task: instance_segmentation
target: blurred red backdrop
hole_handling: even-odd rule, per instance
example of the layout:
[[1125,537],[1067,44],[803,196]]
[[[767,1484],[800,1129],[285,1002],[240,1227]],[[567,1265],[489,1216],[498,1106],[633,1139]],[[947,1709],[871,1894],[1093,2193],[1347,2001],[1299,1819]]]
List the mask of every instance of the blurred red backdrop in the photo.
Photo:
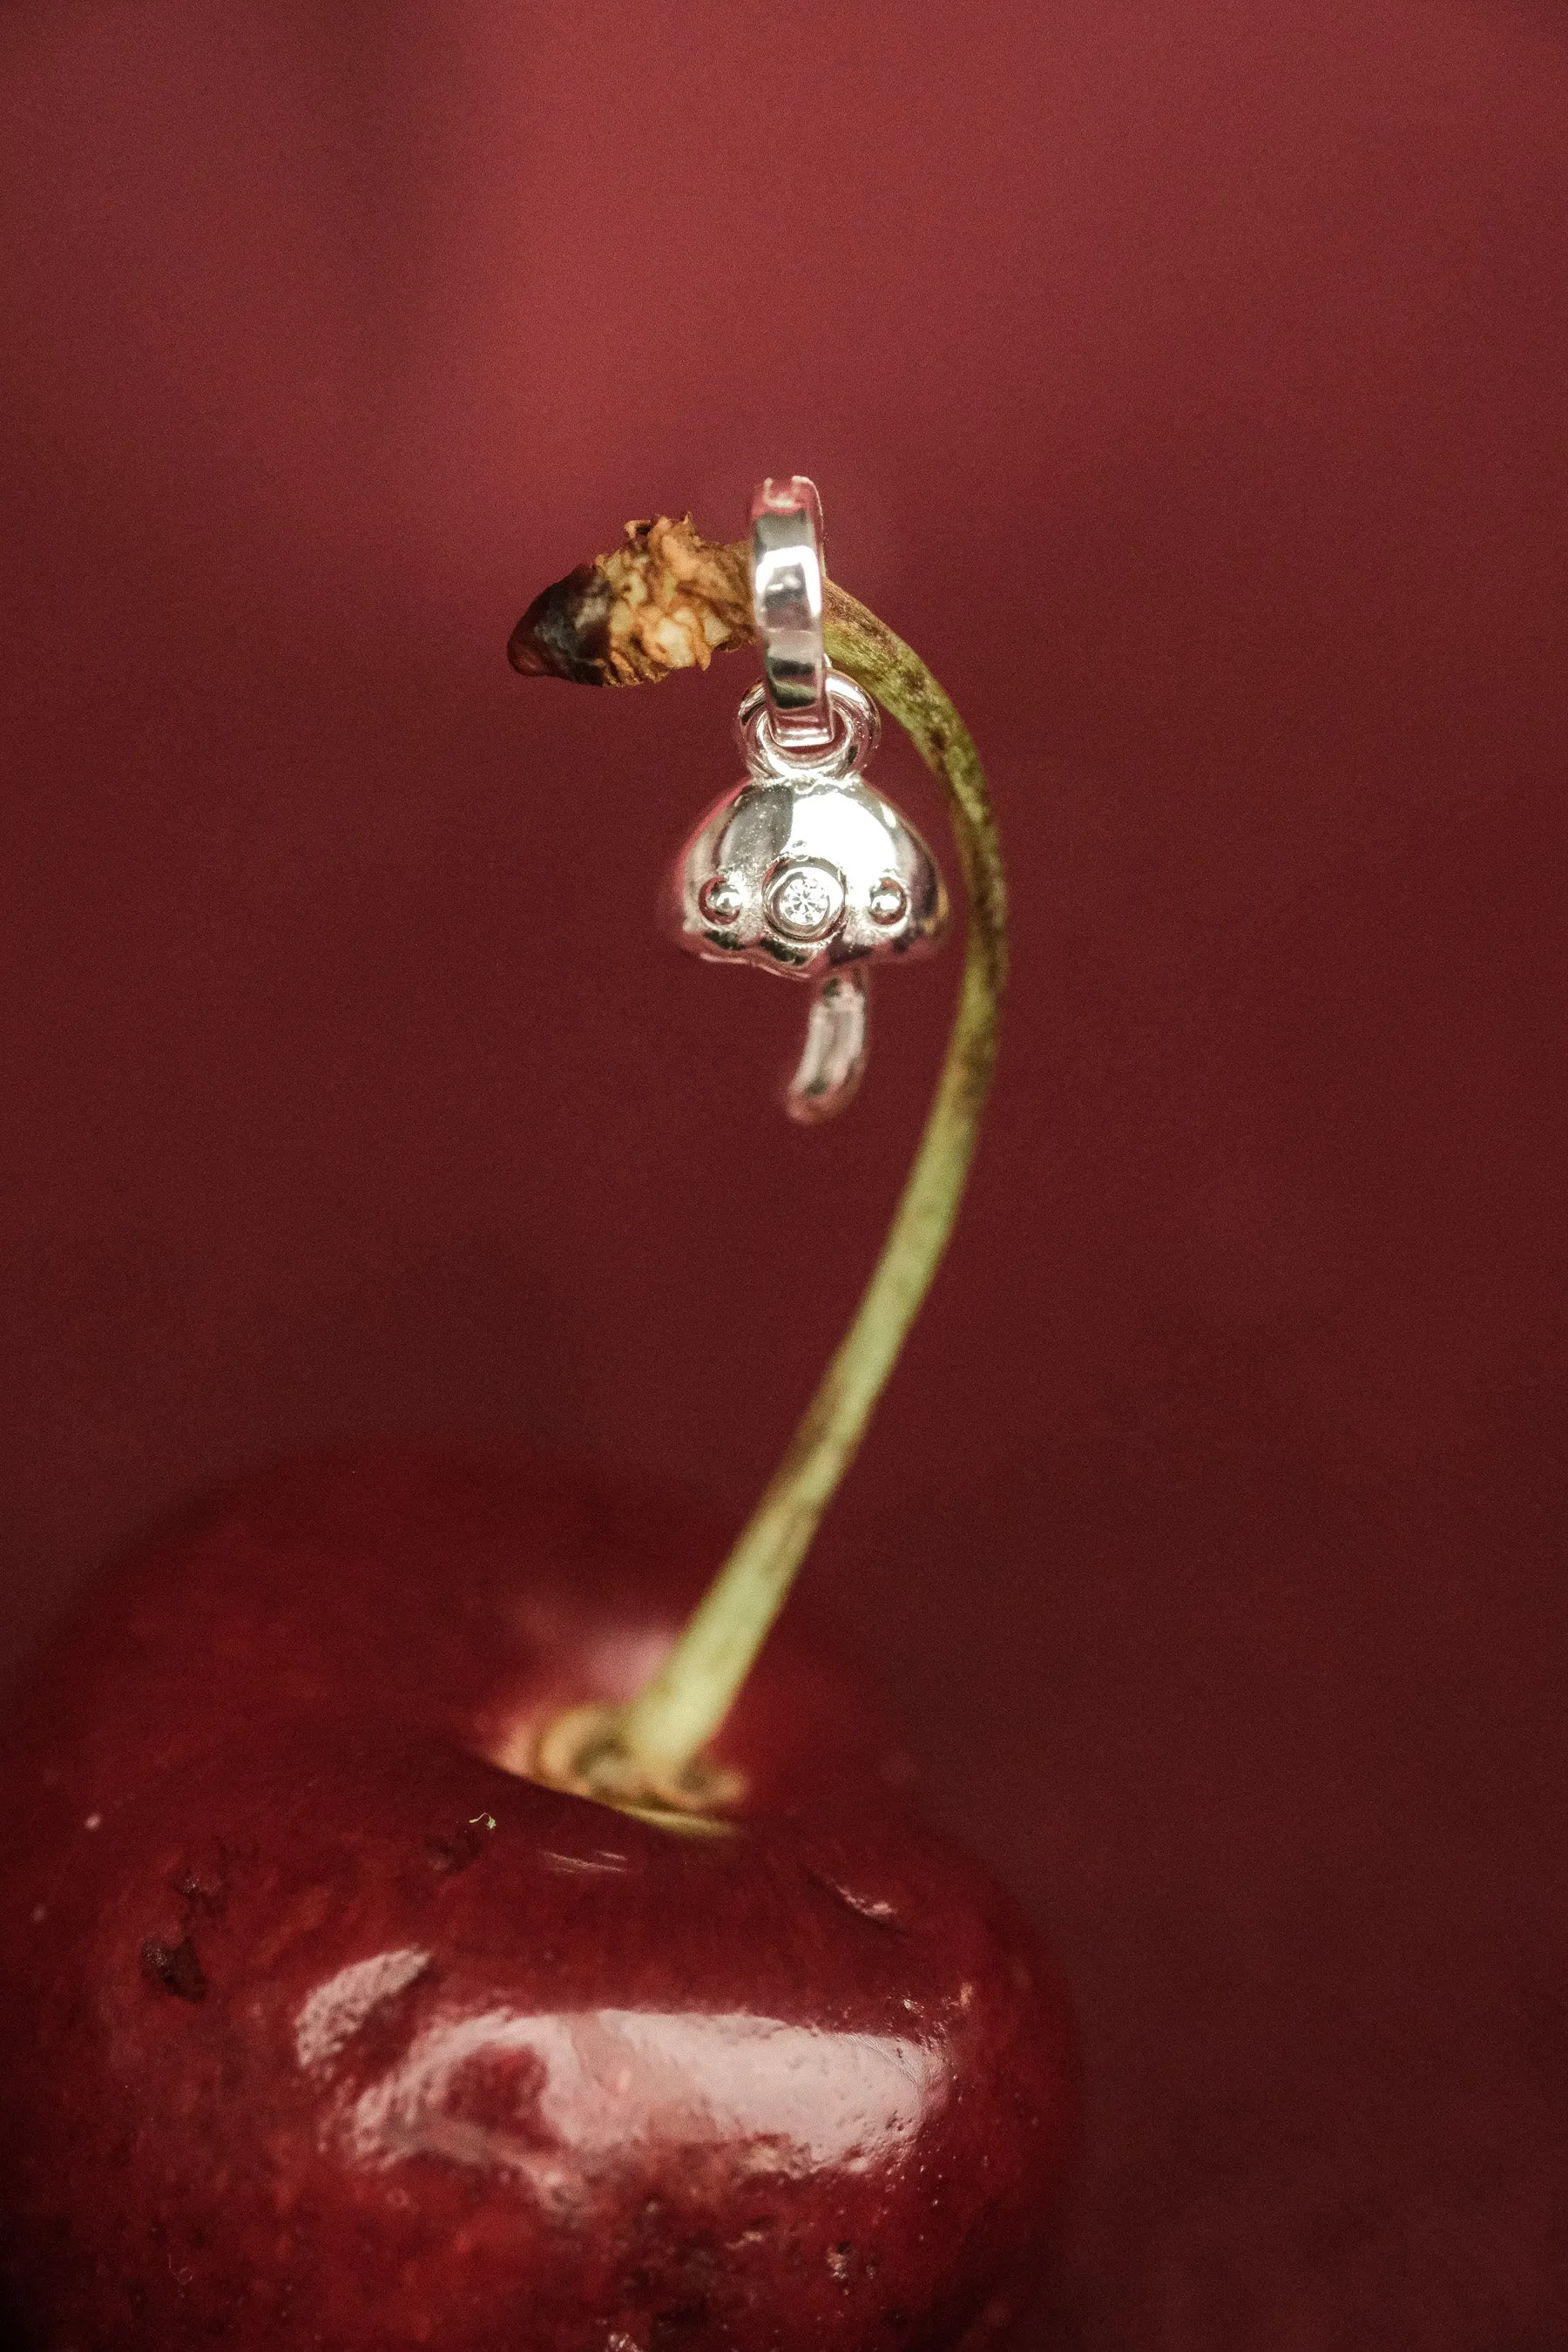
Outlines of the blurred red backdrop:
[[[943,1803],[1050,1921],[1080,1993],[1093,2105],[1073,2323],[1092,2347],[1546,2347],[1564,2326],[1563,1264],[1568,28],[1559,10],[1458,0],[1005,0],[547,11],[488,1],[13,5],[0,18],[5,547],[3,1604],[15,1654],[100,1551],[190,1486],[279,1452],[388,1430],[516,1436],[683,1483],[740,1517],[848,1309],[911,1146],[957,971],[952,958],[885,987],[868,1087],[839,1129],[794,1132],[771,1098],[800,1019],[795,992],[688,964],[656,942],[648,911],[661,862],[735,768],[727,730],[746,664],[641,696],[520,684],[502,653],[521,605],[637,514],[679,509],[732,537],[759,474],[808,468],[825,488],[832,569],[928,654],[987,751],[1016,882],[1016,976],[993,1121],[955,1251],[813,1570],[903,1693]],[[940,834],[925,781],[896,752],[879,772]]]

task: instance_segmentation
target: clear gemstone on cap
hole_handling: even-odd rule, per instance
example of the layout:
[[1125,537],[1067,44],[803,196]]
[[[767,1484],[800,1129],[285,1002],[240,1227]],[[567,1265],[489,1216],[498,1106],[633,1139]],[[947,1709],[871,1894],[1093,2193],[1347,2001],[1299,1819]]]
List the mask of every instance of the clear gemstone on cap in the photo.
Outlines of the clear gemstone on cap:
[[843,909],[845,892],[842,877],[823,861],[801,859],[789,863],[772,881],[765,898],[769,917],[775,929],[791,940],[809,940],[822,937],[836,924]]

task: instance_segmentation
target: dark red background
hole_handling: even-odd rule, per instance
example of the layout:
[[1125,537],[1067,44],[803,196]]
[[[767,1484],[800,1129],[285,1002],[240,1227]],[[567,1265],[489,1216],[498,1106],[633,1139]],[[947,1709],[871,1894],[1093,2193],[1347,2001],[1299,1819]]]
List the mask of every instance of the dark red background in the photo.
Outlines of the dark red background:
[[[649,695],[598,696],[511,678],[501,648],[521,603],[638,514],[672,508],[735,536],[755,476],[804,467],[824,486],[834,570],[929,654],[987,751],[1016,887],[1016,978],[993,1121],[957,1246],[813,1572],[879,1646],[957,1818],[1055,1925],[1084,2014],[1094,2112],[1075,2292],[1090,2347],[1549,2347],[1564,2330],[1563,1243],[1568,22],[1556,8],[1437,0],[1043,0],[529,8],[516,1],[35,6],[0,16],[5,567],[3,1525],[6,1640],[19,1648],[91,1559],[172,1496],[274,1452],[388,1429],[515,1434],[682,1481],[740,1517],[868,1267],[934,1069],[955,961],[888,984],[869,1086],[839,1129],[792,1132],[770,1100],[801,1015],[795,993],[684,963],[650,935],[660,862],[734,768],[726,731],[747,663]],[[933,794],[899,753],[880,772],[936,832]]]

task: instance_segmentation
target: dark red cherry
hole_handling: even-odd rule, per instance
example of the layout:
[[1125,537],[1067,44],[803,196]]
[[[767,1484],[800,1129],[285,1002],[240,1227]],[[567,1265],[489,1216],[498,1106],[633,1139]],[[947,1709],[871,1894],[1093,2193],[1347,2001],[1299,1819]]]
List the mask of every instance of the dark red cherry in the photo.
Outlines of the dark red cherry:
[[1070,2033],[1050,1966],[1003,1892],[912,1818],[883,1726],[852,1682],[787,1629],[774,1639],[717,1747],[746,1790],[729,1824],[685,1832],[542,1787],[509,1769],[552,1710],[636,1688],[715,1562],[711,1538],[647,1505],[545,1476],[385,1456],[277,1473],[216,1503],[102,1580],[42,1664],[5,1736],[0,1899],[4,2294],[16,2343],[50,2352],[374,2350],[428,2345],[441,2352],[906,2352],[998,2339],[1026,2306],[1058,2214],[1074,2121]]

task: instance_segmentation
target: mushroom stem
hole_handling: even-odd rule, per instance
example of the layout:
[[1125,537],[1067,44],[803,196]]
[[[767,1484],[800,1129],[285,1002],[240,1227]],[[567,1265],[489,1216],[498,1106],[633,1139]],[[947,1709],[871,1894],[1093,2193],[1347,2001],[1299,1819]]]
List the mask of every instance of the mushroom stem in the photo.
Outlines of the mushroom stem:
[[822,981],[810,1006],[802,1055],[786,1093],[788,1115],[801,1124],[817,1124],[837,1115],[857,1093],[865,1067],[868,1020],[866,975],[858,966],[850,964]]

